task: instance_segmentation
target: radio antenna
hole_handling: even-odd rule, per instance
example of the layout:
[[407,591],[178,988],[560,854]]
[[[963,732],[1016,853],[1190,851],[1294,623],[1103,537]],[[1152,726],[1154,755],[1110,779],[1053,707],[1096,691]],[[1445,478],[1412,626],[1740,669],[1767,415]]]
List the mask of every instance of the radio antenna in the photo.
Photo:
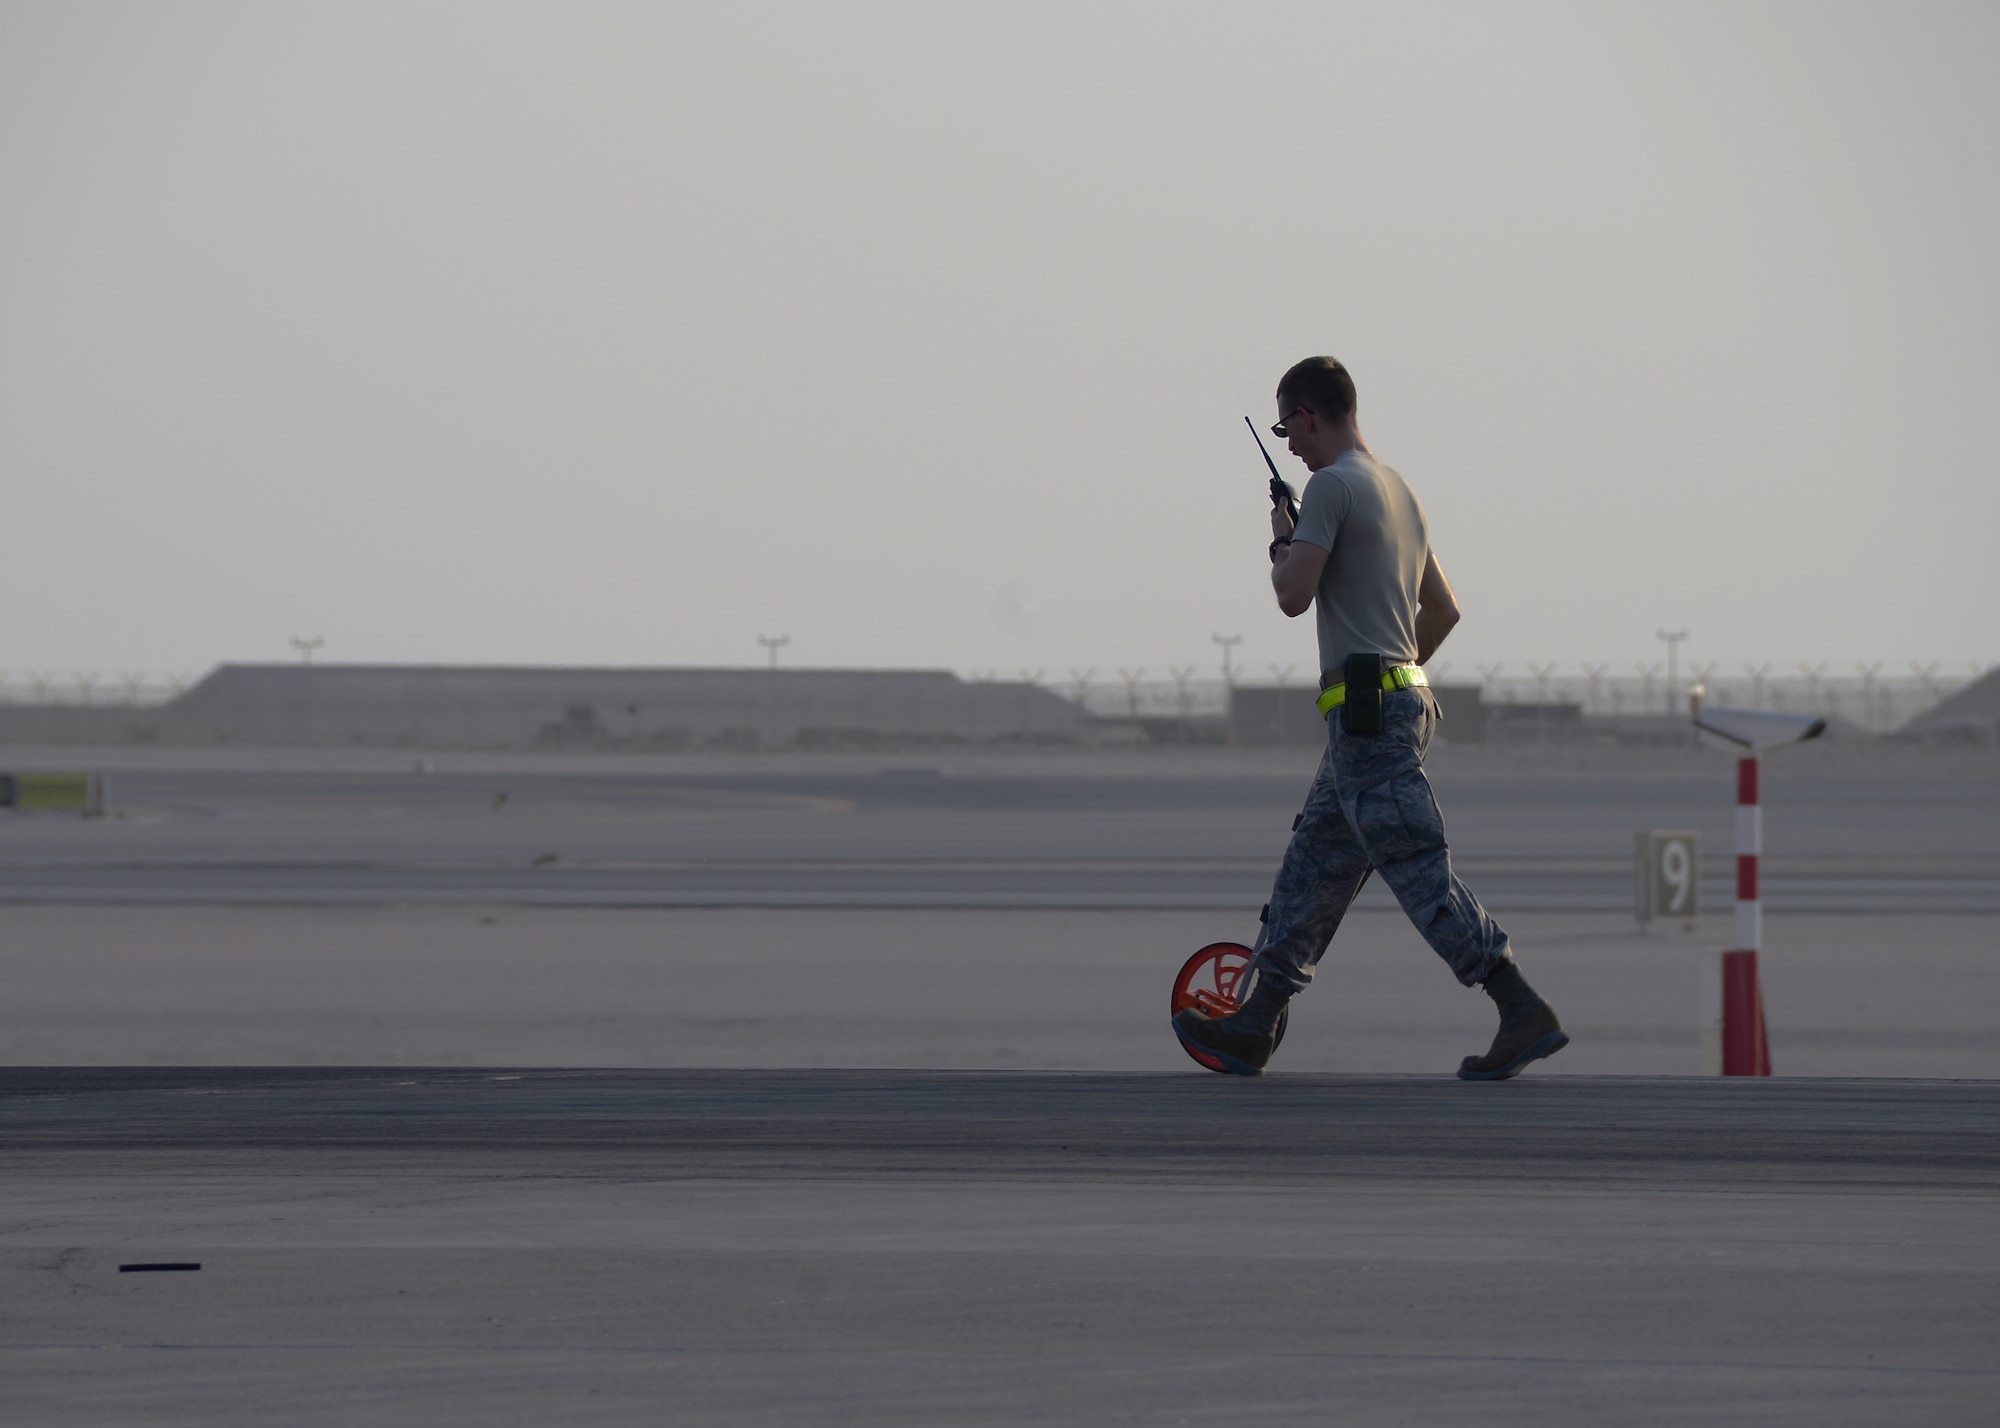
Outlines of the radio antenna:
[[1271,474],[1269,489],[1272,505],[1283,507],[1295,525],[1298,518],[1298,509],[1296,501],[1290,488],[1283,480],[1260,436],[1250,418],[1246,415],[1244,420]]

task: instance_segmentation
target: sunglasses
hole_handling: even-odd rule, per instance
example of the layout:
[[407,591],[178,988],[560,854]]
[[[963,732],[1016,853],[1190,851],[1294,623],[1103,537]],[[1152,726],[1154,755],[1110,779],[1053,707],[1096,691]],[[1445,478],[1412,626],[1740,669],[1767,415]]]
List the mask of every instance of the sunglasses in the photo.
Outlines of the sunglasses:
[[1278,423],[1274,424],[1270,429],[1274,436],[1283,439],[1288,437],[1287,424],[1291,418],[1300,412],[1310,410],[1301,406],[1296,406],[1285,414]]

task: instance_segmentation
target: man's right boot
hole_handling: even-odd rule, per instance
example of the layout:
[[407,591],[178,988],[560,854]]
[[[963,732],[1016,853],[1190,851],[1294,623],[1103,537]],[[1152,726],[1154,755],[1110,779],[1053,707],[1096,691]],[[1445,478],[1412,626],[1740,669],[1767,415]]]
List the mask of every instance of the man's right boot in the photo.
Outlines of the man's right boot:
[[1291,995],[1276,980],[1260,973],[1248,1001],[1227,1017],[1211,1018],[1193,1008],[1185,1008],[1173,1017],[1174,1030],[1184,1046],[1213,1056],[1231,1075],[1260,1076],[1275,1049],[1277,1023]]
[[1552,1007],[1531,989],[1511,958],[1500,962],[1481,985],[1499,1008],[1501,1023],[1491,1047],[1485,1055],[1465,1057],[1457,1074],[1463,1080],[1503,1080],[1515,1076],[1531,1061],[1552,1055],[1570,1041]]

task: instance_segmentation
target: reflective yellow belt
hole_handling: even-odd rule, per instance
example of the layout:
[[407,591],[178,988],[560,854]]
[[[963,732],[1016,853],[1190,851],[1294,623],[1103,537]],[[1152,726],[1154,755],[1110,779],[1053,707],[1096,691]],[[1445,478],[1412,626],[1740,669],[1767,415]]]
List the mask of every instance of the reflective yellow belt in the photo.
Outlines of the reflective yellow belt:
[[[1415,665],[1404,665],[1385,671],[1382,676],[1382,688],[1386,693],[1418,686],[1428,686],[1428,680],[1422,668]],[[1346,684],[1342,682],[1328,687],[1319,695],[1316,706],[1323,719],[1346,702]]]

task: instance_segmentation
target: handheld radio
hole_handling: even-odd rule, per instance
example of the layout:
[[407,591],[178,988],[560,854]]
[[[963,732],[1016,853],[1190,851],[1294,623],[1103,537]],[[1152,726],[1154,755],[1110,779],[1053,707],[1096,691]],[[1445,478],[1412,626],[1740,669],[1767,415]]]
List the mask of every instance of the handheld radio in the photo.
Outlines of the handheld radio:
[[1291,490],[1281,477],[1251,418],[1245,416],[1246,425],[1258,447],[1271,474],[1269,492],[1273,506],[1283,506],[1295,526],[1298,518],[1298,506]]

